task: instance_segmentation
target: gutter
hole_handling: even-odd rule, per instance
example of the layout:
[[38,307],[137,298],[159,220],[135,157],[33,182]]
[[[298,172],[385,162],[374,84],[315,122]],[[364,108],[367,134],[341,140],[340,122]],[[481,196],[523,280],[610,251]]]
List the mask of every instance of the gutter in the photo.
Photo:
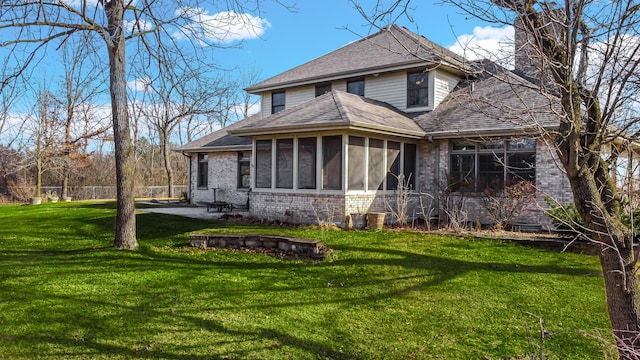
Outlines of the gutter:
[[230,133],[238,135],[246,135],[251,136],[280,134],[310,132],[344,130],[350,130],[372,132],[383,133],[383,134],[407,137],[415,139],[423,139],[427,133],[417,130],[401,130],[396,128],[376,125],[347,122],[341,122],[332,124],[321,124],[299,125],[272,127],[268,128],[250,129],[241,129],[229,131]]

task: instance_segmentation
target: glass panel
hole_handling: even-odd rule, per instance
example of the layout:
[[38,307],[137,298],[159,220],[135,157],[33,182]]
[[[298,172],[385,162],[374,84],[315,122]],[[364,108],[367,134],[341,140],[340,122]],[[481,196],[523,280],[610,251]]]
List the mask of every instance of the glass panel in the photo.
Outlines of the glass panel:
[[347,81],[347,92],[350,93],[362,96],[364,96],[365,92],[365,84],[363,79],[359,80]]
[[428,106],[428,72],[417,72],[415,73],[409,73],[407,77],[407,107]]
[[502,140],[497,140],[499,141],[486,142],[480,143],[478,146],[480,150],[495,150],[504,149],[504,141]]
[[504,188],[504,156],[501,154],[480,154],[478,157],[478,170],[477,191],[494,190],[500,190]]
[[450,172],[449,185],[453,191],[465,191],[463,192],[475,191],[475,155],[471,154],[453,154],[451,157],[451,168]]
[[474,143],[468,142],[454,142],[452,146],[453,151],[475,151],[476,146]]
[[298,141],[298,189],[316,189],[316,162],[317,142],[317,138],[300,138]]
[[208,187],[208,154],[198,154],[198,167],[197,182],[198,182],[197,186],[204,188]]
[[238,188],[250,188],[250,152],[238,152]]
[[523,139],[511,140],[508,143],[508,149],[511,150],[531,149],[535,149],[536,147],[536,141],[535,139],[527,138],[521,138]]
[[255,186],[258,188],[271,188],[272,164],[272,140],[257,140],[256,143],[256,182]]
[[382,190],[386,173],[384,170],[384,141],[379,139],[369,139],[368,166],[368,190]]
[[315,90],[315,96],[317,97],[329,92],[331,92],[331,85],[330,83],[328,84],[316,85]]
[[512,185],[520,181],[529,181],[535,183],[536,176],[535,165],[536,167],[535,157],[536,159],[535,153],[512,153],[508,155],[508,169],[507,177],[509,185]]
[[293,189],[293,139],[278,139],[276,142],[276,188],[282,188]]
[[342,136],[338,135],[339,136],[324,136],[322,139],[323,163],[323,190],[341,190],[342,176]]
[[285,109],[285,104],[286,96],[284,91],[282,92],[276,92],[272,93],[272,114],[274,114],[281,111]]
[[400,143],[396,142],[388,141],[386,154],[387,158],[387,166],[388,170],[387,175],[387,184],[386,186],[387,190],[396,190],[398,187],[398,177],[400,174]]
[[349,136],[348,153],[348,190],[365,190],[365,156],[366,152],[365,143],[365,138],[361,137]]
[[416,166],[416,150],[417,152],[416,144],[410,144],[404,143],[404,156],[403,171],[405,182],[411,189],[415,189]]

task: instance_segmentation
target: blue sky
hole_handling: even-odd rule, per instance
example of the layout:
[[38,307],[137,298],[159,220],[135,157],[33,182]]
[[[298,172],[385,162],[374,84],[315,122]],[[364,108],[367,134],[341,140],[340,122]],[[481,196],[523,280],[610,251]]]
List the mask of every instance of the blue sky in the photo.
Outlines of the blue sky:
[[[268,2],[260,16],[268,24],[260,38],[245,40],[242,49],[221,49],[213,55],[222,64],[228,67],[236,66],[243,68],[254,66],[261,70],[261,80],[278,74],[334,50],[373,32],[362,17],[349,1],[345,0],[301,1],[297,5],[298,11],[292,13],[274,2]],[[492,49],[496,48],[499,41],[504,41],[506,36],[512,36],[512,30],[492,26],[461,14],[460,10],[449,5],[441,5],[426,1],[415,1],[411,12],[414,22],[401,18],[399,24],[447,48],[454,46],[460,38],[463,43],[479,43],[484,47]],[[374,1],[361,1],[366,4]]]
[[[297,1],[296,11],[290,11],[274,0],[260,0],[261,12],[244,14],[228,13],[228,9],[180,8],[205,24],[195,32],[209,40],[219,38],[221,48],[213,49],[213,61],[223,68],[234,69],[232,76],[240,76],[243,70],[253,68],[261,73],[256,83],[330,52],[371,33],[375,32],[348,0]],[[496,27],[471,18],[449,5],[441,5],[422,0],[414,0],[409,14],[415,21],[411,22],[403,16],[396,23],[454,51],[461,52],[460,46],[455,50],[456,44],[477,44],[490,50],[497,49],[501,41],[513,36],[512,28]],[[60,69],[53,53],[46,53],[33,75],[35,80],[52,84],[59,82]],[[33,96],[26,96],[18,103],[19,107],[11,111],[15,123],[23,122],[33,104]],[[109,97],[105,95],[98,106],[104,118],[110,117]],[[129,75],[130,91],[140,91],[141,79],[136,79]],[[237,39],[242,39],[240,48],[235,48],[237,41],[230,42],[223,38],[230,33]],[[373,6],[378,0],[360,0],[366,6]],[[242,28],[248,21],[257,25],[248,31]],[[240,19],[228,33],[224,26],[233,25],[235,16]],[[68,0],[67,3],[77,7],[79,0]],[[98,6],[98,0],[87,0],[94,6]],[[288,4],[293,4],[295,0],[280,0]],[[475,58],[474,54],[466,53],[467,58]],[[168,0],[169,6],[177,6]],[[52,45],[48,50],[55,51]]]

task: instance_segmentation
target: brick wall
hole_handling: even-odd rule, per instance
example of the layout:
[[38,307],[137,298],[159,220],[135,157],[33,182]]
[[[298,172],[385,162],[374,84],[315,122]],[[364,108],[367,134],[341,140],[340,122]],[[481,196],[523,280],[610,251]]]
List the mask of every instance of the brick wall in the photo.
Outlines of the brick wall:
[[191,203],[213,202],[214,198],[214,194],[213,189],[216,188],[216,199],[219,201],[224,201],[236,204],[245,204],[248,196],[248,189],[237,189],[238,177],[238,152],[217,152],[215,153],[209,153],[208,164],[208,184],[207,188],[198,188],[195,179],[197,179],[197,156],[192,156],[191,161]]
[[[546,195],[560,204],[570,204],[573,200],[570,185],[563,170],[559,166],[555,152],[551,145],[541,139],[536,143],[536,185],[538,192],[536,203],[532,205],[512,222],[533,223],[540,224],[544,227],[551,227],[551,219],[544,213],[548,207],[544,199]],[[449,141],[443,140],[438,142],[437,149],[426,146],[426,156],[433,161],[438,157],[440,173],[438,174],[434,171],[426,171],[425,176],[436,176],[435,181],[431,182],[431,186],[427,183],[422,191],[433,193],[437,203],[441,198],[440,192],[435,184],[439,182],[446,183],[446,176],[449,166]],[[468,220],[474,222],[488,223],[490,221],[480,195],[466,193],[463,198],[453,197],[454,201],[463,201]],[[427,160],[426,165],[431,161]],[[442,210],[441,206],[437,207]]]

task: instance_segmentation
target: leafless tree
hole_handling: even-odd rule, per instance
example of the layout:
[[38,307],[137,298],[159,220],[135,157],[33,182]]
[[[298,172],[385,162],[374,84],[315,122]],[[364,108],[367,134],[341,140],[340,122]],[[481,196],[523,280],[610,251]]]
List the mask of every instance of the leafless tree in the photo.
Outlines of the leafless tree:
[[139,115],[148,127],[157,135],[168,187],[168,196],[173,198],[174,172],[172,165],[171,147],[177,138],[175,131],[180,124],[199,117],[216,117],[221,113],[220,104],[221,100],[227,98],[226,94],[234,89],[223,86],[221,82],[210,78],[210,74],[215,71],[209,65],[200,63],[182,55],[173,59],[165,58],[153,68],[143,68],[137,69],[136,74],[140,76],[138,86],[142,96],[136,100],[135,113]]
[[[609,316],[618,347],[619,357],[625,359],[638,358],[640,353],[640,285],[637,272],[638,251],[634,249],[632,232],[621,221],[621,194],[613,181],[611,168],[621,154],[637,150],[639,127],[638,115],[639,105],[637,96],[640,84],[640,3],[631,0],[621,1],[569,0],[551,2],[531,0],[444,0],[462,12],[491,23],[514,25],[525,35],[526,49],[517,49],[515,54],[528,60],[536,74],[526,86],[534,85],[537,91],[548,99],[558,124],[557,130],[543,134],[549,138],[570,183],[576,208],[587,225],[588,237],[600,246],[600,260],[604,276]],[[372,21],[393,19],[403,15],[411,16],[411,0],[395,0],[388,2],[378,1],[371,13],[361,6],[362,13]]]
[[95,44],[89,38],[85,37],[80,39],[76,44],[69,40],[62,45],[62,66],[64,70],[64,77],[59,91],[63,109],[58,126],[61,133],[61,147],[58,159],[62,180],[60,197],[64,198],[68,196],[69,179],[73,168],[87,160],[86,146],[82,148],[87,141],[103,134],[111,128],[96,114],[94,102],[103,90],[98,85],[102,75],[98,68],[91,63],[91,57],[96,51],[91,47]]
[[[121,249],[133,249],[138,246],[135,230],[135,201],[134,196],[135,164],[127,102],[127,47],[135,49],[134,53],[161,54],[166,51],[198,53],[202,59],[212,52],[200,50],[233,40],[236,34],[231,28],[237,29],[239,24],[244,31],[256,32],[261,25],[252,23],[245,11],[260,12],[259,1],[245,3],[239,0],[225,2],[192,0],[165,1],[145,0],[138,1],[126,0],[34,1],[0,1],[0,31],[1,37],[0,48],[9,49],[12,54],[19,54],[22,61],[17,72],[23,71],[41,59],[49,48],[54,49],[62,42],[86,32],[96,34],[104,43],[108,60],[109,80],[116,166],[117,190],[117,207],[114,246]],[[224,6],[230,16],[214,18],[206,11],[217,10],[219,6]]]

